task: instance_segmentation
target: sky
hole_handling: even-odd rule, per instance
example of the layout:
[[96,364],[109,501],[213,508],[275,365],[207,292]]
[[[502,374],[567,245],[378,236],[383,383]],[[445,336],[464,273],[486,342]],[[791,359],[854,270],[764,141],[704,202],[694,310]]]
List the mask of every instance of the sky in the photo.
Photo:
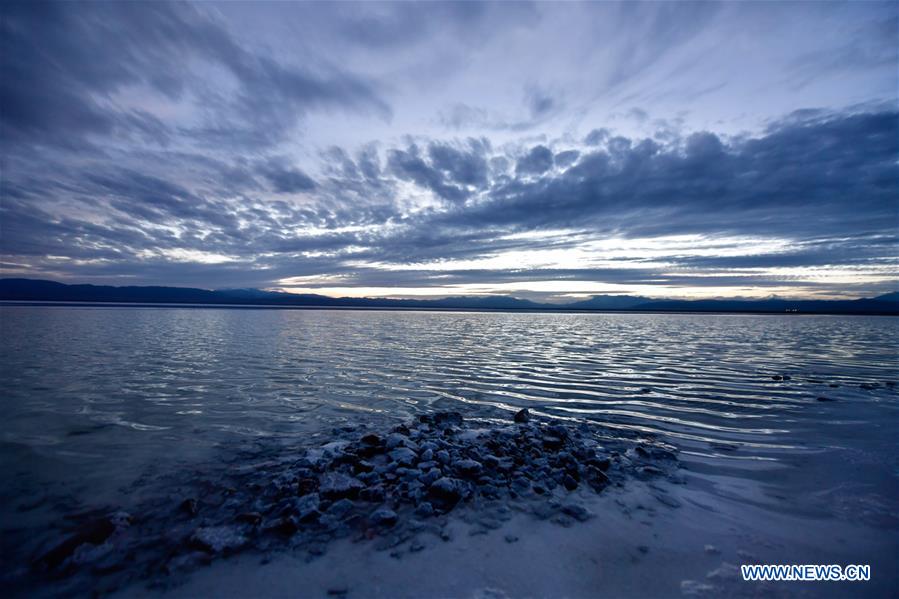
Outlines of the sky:
[[322,3],[4,2],[0,7],[0,258],[1,276],[39,278],[75,283],[269,289],[340,296],[420,297],[499,294],[559,303],[608,293],[679,298],[744,297],[838,298],[869,297],[899,289],[899,3],[858,2],[672,3]]

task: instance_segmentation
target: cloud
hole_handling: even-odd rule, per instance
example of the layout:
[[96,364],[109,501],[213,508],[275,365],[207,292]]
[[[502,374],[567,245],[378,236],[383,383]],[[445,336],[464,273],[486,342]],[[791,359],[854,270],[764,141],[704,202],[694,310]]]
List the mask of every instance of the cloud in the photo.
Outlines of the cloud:
[[[250,280],[265,287],[290,277],[315,276],[361,286],[531,283],[551,280],[580,289],[590,280],[594,285],[671,286],[750,285],[754,288],[816,288],[822,284],[788,269],[824,268],[826,272],[855,272],[840,287],[858,285],[852,277],[868,280],[868,289],[887,289],[894,268],[899,114],[895,111],[857,112],[802,111],[772,122],[761,135],[728,137],[701,131],[665,144],[611,134],[602,136],[600,145],[496,147],[482,139],[438,140],[383,150],[370,145],[353,153],[333,147],[324,154],[327,176],[316,183],[282,157],[249,167],[281,193],[305,192],[309,200],[301,204],[242,196],[230,199],[145,172],[119,167],[70,169],[48,179],[13,177],[4,190],[2,252],[6,263],[27,265],[28,272],[85,276],[105,280],[128,274],[158,283],[186,280],[188,274],[239,286]],[[165,260],[173,252],[229,256],[230,262],[203,269]],[[435,195],[443,206],[411,211],[399,198],[404,185]],[[57,217],[37,208],[31,197],[55,197]],[[195,160],[184,167],[219,174],[219,163]],[[515,161],[515,175],[496,165]]]
[[[851,32],[830,42],[801,39],[803,49],[844,49],[833,56],[796,51],[781,59],[802,89],[825,89],[820,95],[792,96],[756,108],[757,94],[730,106],[708,90],[739,91],[771,82],[744,63],[739,77],[720,79],[718,55],[732,56],[728,44],[709,54],[733,26],[746,24],[754,36],[781,17],[741,6],[563,5],[501,3],[280,5],[258,13],[241,5],[5,3],[2,10],[0,66],[0,256],[5,272],[96,281],[225,286],[277,286],[281,280],[309,278],[312,286],[475,285],[501,290],[558,287],[562,292],[625,285],[639,292],[671,288],[801,289],[811,293],[882,290],[895,283],[899,120],[894,96],[882,96],[895,74],[871,82],[893,55],[885,28],[896,9],[857,7],[832,10],[851,18]],[[801,83],[805,76],[851,77],[857,64],[865,76],[845,109],[845,89]],[[829,23],[829,9],[805,8],[816,26]],[[692,113],[670,102],[673,97],[688,98]],[[602,30],[601,46],[583,31]],[[776,58],[779,45],[758,62]]]
[[309,191],[315,188],[316,184],[314,180],[299,169],[294,167],[286,166],[283,160],[269,159],[266,163],[262,165],[260,171],[273,187],[275,192],[283,194],[289,194]]
[[[190,132],[193,142],[268,145],[281,140],[307,111],[329,107],[368,111],[387,118],[391,110],[372,84],[360,77],[332,68],[313,70],[285,64],[268,55],[245,48],[224,25],[200,7],[164,2],[142,3],[100,3],[81,6],[65,3],[10,2],[3,5],[2,31],[4,48],[0,61],[0,131],[7,142],[73,147],[91,139],[135,136],[165,146],[174,130],[148,108],[120,107],[114,98],[140,90],[156,104],[186,107],[191,113],[180,129]],[[217,72],[230,79],[234,90],[223,94],[208,74]]]
[[541,145],[532,147],[529,152],[519,159],[516,165],[516,173],[525,175],[532,174],[541,174],[552,168],[553,164],[553,155],[550,149]]

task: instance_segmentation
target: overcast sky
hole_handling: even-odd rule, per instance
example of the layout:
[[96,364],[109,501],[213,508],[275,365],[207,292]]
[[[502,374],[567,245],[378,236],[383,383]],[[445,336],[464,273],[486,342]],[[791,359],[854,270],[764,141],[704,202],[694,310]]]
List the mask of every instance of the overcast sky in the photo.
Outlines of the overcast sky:
[[671,297],[860,297],[896,290],[899,225],[898,3],[418,3],[3,3],[0,58],[0,247],[3,275],[122,285],[154,284],[216,288],[252,287],[343,295],[439,296],[499,293],[551,301],[615,293]]

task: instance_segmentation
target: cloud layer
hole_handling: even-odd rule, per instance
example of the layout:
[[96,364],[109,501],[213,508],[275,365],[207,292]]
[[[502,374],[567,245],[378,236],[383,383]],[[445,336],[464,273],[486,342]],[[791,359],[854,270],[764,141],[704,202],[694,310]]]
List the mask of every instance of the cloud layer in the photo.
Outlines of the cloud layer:
[[[669,56],[707,45],[711,28],[726,29],[728,8],[690,8],[604,5],[604,15],[630,24],[635,34],[623,40],[580,42],[586,65],[598,54],[629,52],[630,59],[607,69],[596,90],[518,78],[519,94],[480,105],[465,83],[490,74],[496,40],[551,39],[579,7],[506,4],[275,6],[270,11],[299,10],[310,35],[302,46],[260,45],[247,39],[269,27],[275,40],[283,40],[272,20],[241,22],[233,7],[158,3],[69,4],[7,3],[2,8],[3,53],[0,57],[0,124],[3,178],[0,229],[3,274],[110,283],[283,288],[343,294],[436,295],[503,293],[547,299],[603,293],[658,295],[869,295],[892,290],[897,278],[899,110],[883,83],[896,76],[895,37],[869,35],[896,22],[896,5],[871,4],[851,15],[860,28],[828,42],[838,54],[826,58],[808,41],[777,73],[795,71],[791,84],[809,90],[802,77],[818,73],[818,91],[757,112],[752,128],[721,120],[716,127],[674,108],[681,93],[696,107],[740,82],[726,80],[699,87],[687,68],[684,87],[660,102],[636,106],[637,89],[654,81]],[[849,67],[866,74],[867,90],[834,104],[820,81],[843,77]],[[418,100],[414,90],[431,86],[434,64],[441,64],[454,98]],[[602,93],[615,95],[622,109],[594,115]],[[422,64],[407,64],[410,48],[424,49]],[[808,4],[822,23],[833,17]],[[293,14],[272,15],[290,24]]]

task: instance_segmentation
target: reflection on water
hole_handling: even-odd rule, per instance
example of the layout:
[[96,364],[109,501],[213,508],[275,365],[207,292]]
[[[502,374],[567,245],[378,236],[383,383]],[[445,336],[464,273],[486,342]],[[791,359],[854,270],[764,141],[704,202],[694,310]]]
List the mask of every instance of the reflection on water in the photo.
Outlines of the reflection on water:
[[[836,517],[854,510],[895,527],[899,453],[896,440],[897,410],[897,319],[880,317],[617,314],[542,314],[129,308],[4,307],[0,310],[3,423],[0,427],[0,465],[3,469],[2,524],[21,516],[23,497],[72,494],[99,499],[140,476],[211,455],[219,445],[243,439],[324,434],[333,426],[362,419],[401,419],[430,409],[460,409],[473,416],[494,417],[525,407],[547,417],[596,421],[621,430],[658,434],[679,448],[688,467],[711,482],[709,492],[738,497],[776,510],[817,509]],[[753,481],[760,496],[745,491],[744,481]],[[775,374],[788,375],[791,380],[773,381]]]

